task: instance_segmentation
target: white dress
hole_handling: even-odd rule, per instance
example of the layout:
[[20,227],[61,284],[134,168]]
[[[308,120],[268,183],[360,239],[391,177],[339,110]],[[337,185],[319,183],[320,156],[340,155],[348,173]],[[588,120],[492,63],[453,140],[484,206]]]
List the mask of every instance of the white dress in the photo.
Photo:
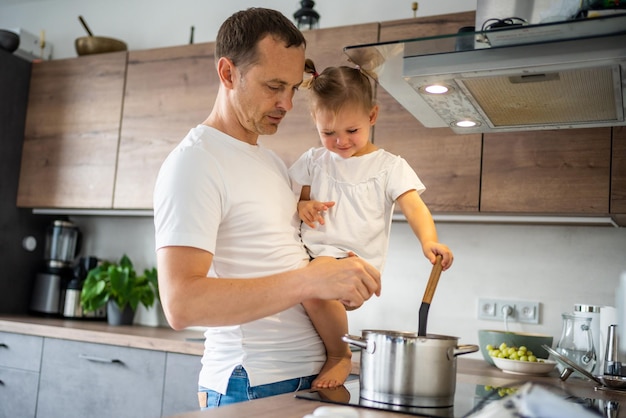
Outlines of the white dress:
[[421,193],[426,189],[415,172],[404,159],[381,149],[365,155],[345,159],[324,148],[315,148],[307,151],[295,162],[289,170],[292,181],[300,185],[307,185],[311,187],[310,199],[321,201],[334,201],[335,205],[329,209],[325,215],[325,224],[311,228],[302,222],[301,229],[302,239],[311,257],[328,256],[339,258],[347,256],[347,252],[351,251],[363,258],[382,272],[385,263],[388,247],[392,216],[396,199],[410,189]]

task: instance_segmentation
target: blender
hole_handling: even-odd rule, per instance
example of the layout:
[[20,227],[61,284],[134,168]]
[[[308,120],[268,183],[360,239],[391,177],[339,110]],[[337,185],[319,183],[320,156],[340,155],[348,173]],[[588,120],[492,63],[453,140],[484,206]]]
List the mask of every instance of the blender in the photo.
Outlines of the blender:
[[73,276],[73,263],[80,249],[80,243],[81,235],[78,227],[68,220],[55,220],[46,230],[46,246],[44,252],[44,267],[36,276],[30,307],[32,312],[45,315],[56,316],[60,314],[64,303],[64,292]]

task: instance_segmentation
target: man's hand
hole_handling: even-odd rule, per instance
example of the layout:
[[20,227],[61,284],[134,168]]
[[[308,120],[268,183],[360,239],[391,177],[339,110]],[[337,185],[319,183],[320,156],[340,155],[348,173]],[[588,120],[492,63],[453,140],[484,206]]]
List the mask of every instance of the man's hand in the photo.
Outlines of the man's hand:
[[312,278],[311,284],[316,287],[312,291],[316,298],[325,299],[337,299],[349,310],[355,309],[359,307],[374,294],[380,296],[381,291],[380,274],[378,270],[361,258],[357,257],[349,257],[336,260],[331,257],[322,257],[326,260],[315,259],[305,270]]

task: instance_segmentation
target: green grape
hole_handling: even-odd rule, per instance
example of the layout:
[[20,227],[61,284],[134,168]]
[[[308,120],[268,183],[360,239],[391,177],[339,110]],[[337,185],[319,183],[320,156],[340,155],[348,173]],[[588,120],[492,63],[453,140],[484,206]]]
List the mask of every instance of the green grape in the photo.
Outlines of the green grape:
[[509,347],[505,342],[503,342],[496,347],[491,344],[485,346],[489,355],[489,356],[499,358],[522,361],[533,362],[541,362],[542,360],[537,358],[532,351],[525,346],[516,347],[514,346]]
[[486,385],[485,384],[484,389],[489,392],[493,391],[497,393],[501,397],[516,393],[517,392],[517,388],[504,387],[495,387],[491,385]]

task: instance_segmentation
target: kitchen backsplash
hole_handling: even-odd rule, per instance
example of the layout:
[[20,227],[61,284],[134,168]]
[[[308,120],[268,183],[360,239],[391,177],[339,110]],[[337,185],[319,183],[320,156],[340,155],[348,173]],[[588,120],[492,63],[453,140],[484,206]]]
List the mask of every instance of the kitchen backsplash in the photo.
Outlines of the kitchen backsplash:
[[[509,330],[544,333],[555,336],[556,342],[561,331],[561,312],[573,311],[574,303],[615,306],[614,296],[620,273],[626,270],[626,229],[609,227],[483,224],[442,222],[437,224],[440,240],[450,246],[455,255],[454,266],[442,274],[429,311],[429,332],[460,337],[460,343],[477,343],[477,329],[504,329],[504,322],[477,320],[478,297],[540,302],[540,321],[538,325],[531,324],[509,323]],[[349,313],[351,333],[359,335],[362,329],[381,329],[411,331],[417,330],[419,308],[431,267],[423,256],[417,240],[406,222],[393,222],[389,255],[383,276],[383,291],[379,299],[375,297],[358,310]],[[101,258],[116,259],[126,252],[139,269],[156,265],[154,249],[154,231],[151,217],[120,217],[76,216],[71,219],[80,226],[84,236],[83,255],[95,255]]]

